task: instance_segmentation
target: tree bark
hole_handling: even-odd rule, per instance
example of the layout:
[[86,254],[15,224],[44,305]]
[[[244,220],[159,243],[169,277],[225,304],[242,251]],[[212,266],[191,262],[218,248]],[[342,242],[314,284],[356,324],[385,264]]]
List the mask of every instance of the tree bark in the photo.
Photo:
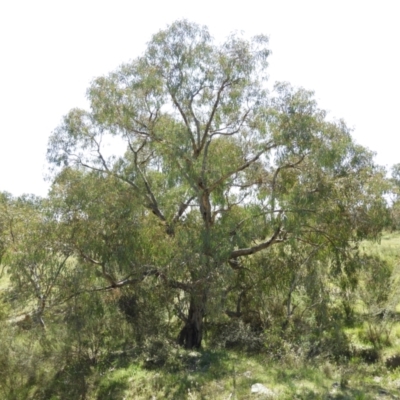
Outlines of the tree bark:
[[205,295],[198,297],[192,296],[190,302],[189,310],[187,319],[184,326],[181,330],[178,336],[178,344],[188,349],[200,348],[201,347],[203,332],[203,321],[205,313],[205,309],[206,299]]

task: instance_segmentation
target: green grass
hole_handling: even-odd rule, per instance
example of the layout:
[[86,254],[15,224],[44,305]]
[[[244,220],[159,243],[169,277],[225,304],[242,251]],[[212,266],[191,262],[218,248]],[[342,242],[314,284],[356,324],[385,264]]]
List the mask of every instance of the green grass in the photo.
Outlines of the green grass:
[[173,372],[165,369],[150,371],[137,364],[124,368],[108,369],[91,385],[96,388],[88,398],[100,400],[113,399],[225,399],[245,399],[264,398],[250,393],[252,384],[261,383],[273,391],[276,399],[374,399],[383,394],[396,395],[400,382],[400,373],[387,371],[383,364],[365,365],[355,362],[342,366],[331,363],[326,360],[314,360],[314,362],[304,362],[294,355],[279,361],[273,361],[265,355],[251,356],[229,351],[203,351],[197,356],[194,364]]
[[[357,357],[337,363],[322,357],[307,360],[293,350],[288,351],[277,360],[267,353],[250,355],[245,353],[228,350],[203,350],[199,352],[190,352],[176,348],[171,352],[164,366],[154,366],[133,356],[125,355],[114,356],[97,366],[78,364],[66,364],[57,366],[42,359],[42,351],[38,344],[31,348],[32,359],[21,359],[19,365],[16,359],[12,364],[24,366],[23,373],[28,369],[33,372],[40,366],[41,373],[31,384],[20,387],[13,397],[3,398],[28,399],[55,399],[80,398],[84,392],[86,400],[129,399],[252,399],[260,399],[264,397],[251,394],[251,386],[255,383],[261,383],[273,391],[276,399],[371,399],[380,398],[382,393],[397,395],[400,384],[400,371],[385,368],[385,357],[400,353],[400,324],[396,323],[392,331],[393,344],[382,349],[380,359],[375,364],[369,364]],[[366,326],[361,325],[347,331],[354,345],[366,348],[371,347],[362,337]],[[23,331],[13,346],[22,346],[22,336],[31,334]],[[54,349],[54,355],[60,350]],[[14,378],[18,380],[18,373]]]
[[[209,400],[260,399],[264,397],[251,394],[251,386],[255,383],[261,383],[274,392],[276,399],[334,399],[351,400],[355,399],[400,398],[400,369],[389,369],[384,362],[389,358],[400,354],[400,304],[395,304],[394,313],[382,319],[369,317],[361,307],[356,307],[357,319],[353,325],[345,329],[345,333],[350,342],[353,357],[340,359],[337,363],[321,355],[309,360],[302,354],[288,346],[279,358],[268,353],[252,354],[222,349],[217,350],[205,349],[199,352],[189,352],[173,346],[167,350],[168,356],[162,366],[150,362],[133,354],[112,355],[101,364],[91,365],[67,363],[68,355],[62,353],[62,340],[51,345],[51,357],[47,359],[43,352],[47,345],[43,342],[43,347],[29,338],[34,332],[27,332],[4,326],[3,342],[7,339],[11,344],[3,347],[4,355],[0,354],[0,376],[3,359],[10,370],[7,383],[9,387],[0,392],[6,399],[57,400],[73,398],[91,400],[168,399]],[[360,246],[366,253],[379,255],[393,264],[393,282],[400,282],[400,232],[383,234],[380,243],[364,243]],[[376,362],[369,364],[364,355],[374,351],[378,354]],[[0,276],[0,290],[6,290],[9,283],[7,275]],[[35,378],[30,383],[28,371]],[[25,356],[23,352],[28,347],[30,352]],[[52,359],[56,354],[60,362]],[[4,383],[0,380],[0,390]]]
[[385,232],[382,236],[380,241],[375,243],[369,242],[362,242],[361,248],[368,253],[380,254],[382,256],[391,258],[399,263],[400,259],[400,232]]

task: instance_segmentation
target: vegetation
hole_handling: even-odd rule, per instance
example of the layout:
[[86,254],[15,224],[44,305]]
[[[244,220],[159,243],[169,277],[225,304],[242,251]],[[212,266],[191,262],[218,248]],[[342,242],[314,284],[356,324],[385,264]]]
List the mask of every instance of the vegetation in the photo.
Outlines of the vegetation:
[[[330,121],[313,99],[313,93],[279,82],[270,93],[267,87],[268,41],[263,35],[248,40],[234,34],[221,44],[215,44],[206,28],[180,20],[152,37],[144,54],[105,77],[95,78],[88,91],[90,110],[72,109],[49,140],[48,159],[52,166],[53,182],[48,198],[0,196],[1,326],[3,341],[0,345],[0,393],[5,399],[250,398],[250,386],[261,381],[279,398],[373,398],[376,394],[391,395],[398,387],[396,367],[400,365],[400,331],[397,320],[400,235],[383,232],[396,228],[398,177],[396,166],[389,180],[384,169],[374,164],[372,152],[354,143],[344,121]],[[391,193],[395,200],[389,205],[385,194]]]
[[392,167],[392,176],[391,181],[392,185],[391,198],[392,205],[391,209],[392,225],[393,230],[400,230],[400,164],[397,164]]

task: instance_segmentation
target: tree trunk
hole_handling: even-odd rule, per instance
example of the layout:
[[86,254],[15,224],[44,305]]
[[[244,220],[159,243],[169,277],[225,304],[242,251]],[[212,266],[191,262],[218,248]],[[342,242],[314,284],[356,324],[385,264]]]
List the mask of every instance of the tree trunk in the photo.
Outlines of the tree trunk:
[[189,311],[187,319],[185,325],[180,332],[178,338],[178,343],[187,349],[200,348],[201,346],[203,331],[203,320],[205,313],[205,307],[206,299],[204,295],[199,298],[192,296],[190,302]]
[[36,321],[40,324],[43,329],[46,330],[46,326],[43,319],[44,310],[46,305],[46,298],[44,295],[40,295],[38,301],[38,305],[37,309],[35,313],[35,317]]

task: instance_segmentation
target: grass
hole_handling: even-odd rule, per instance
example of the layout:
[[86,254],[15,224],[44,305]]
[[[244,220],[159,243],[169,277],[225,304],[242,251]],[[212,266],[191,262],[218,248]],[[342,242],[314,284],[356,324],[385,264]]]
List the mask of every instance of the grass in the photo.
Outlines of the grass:
[[[41,364],[41,369],[46,371],[41,379],[35,381],[33,385],[22,387],[14,396],[4,398],[27,399],[48,399],[57,400],[73,398],[91,400],[128,399],[208,399],[212,400],[241,399],[257,399],[268,398],[251,394],[251,386],[256,383],[261,383],[274,392],[276,399],[364,399],[387,398],[398,395],[400,384],[400,371],[386,368],[383,358],[373,364],[367,364],[356,357],[348,362],[336,363],[324,358],[316,358],[308,361],[292,352],[288,352],[282,359],[274,359],[267,354],[247,354],[230,350],[205,350],[198,352],[191,352],[178,349],[164,367],[151,368],[143,361],[139,362],[133,358],[122,356],[101,365],[88,367],[76,365],[65,366],[57,372]],[[354,340],[359,340],[359,331],[354,330]]]
[[[39,345],[31,346],[31,353],[24,357],[21,350],[20,359],[15,358],[19,347],[24,348],[23,336],[32,334],[14,329],[15,339],[11,335],[12,346],[4,347],[4,359],[0,358],[0,376],[3,359],[8,361],[9,368],[15,366],[15,376],[10,375],[8,383],[10,390],[1,392],[8,395],[4,399],[48,399],[55,400],[80,398],[87,400],[172,399],[207,400],[263,399],[267,396],[251,394],[252,384],[261,383],[274,392],[274,399],[303,399],[307,400],[324,399],[358,400],[400,398],[400,368],[390,368],[385,361],[391,357],[400,356],[400,303],[391,315],[382,319],[367,317],[363,310],[357,309],[357,320],[352,326],[345,329],[345,333],[350,342],[353,356],[335,362],[319,355],[310,360],[289,347],[279,358],[265,352],[251,354],[225,349],[206,349],[195,353],[172,347],[163,366],[153,365],[145,359],[136,358],[132,355],[123,354],[111,357],[99,365],[69,364],[62,357],[62,345],[52,350],[53,354],[60,354],[60,360],[64,360],[64,364],[46,360]],[[363,243],[361,247],[366,253],[379,254],[393,264],[394,282],[400,280],[400,233],[385,233],[379,243]],[[34,377],[36,365],[40,365],[40,372],[31,383],[25,376],[25,383],[18,388],[18,367],[22,372],[31,371]],[[0,279],[0,290],[7,289],[8,277],[4,275]],[[368,354],[377,354],[375,362],[368,361]],[[10,361],[9,355],[13,352],[15,357]],[[15,382],[15,392],[11,390]],[[3,383],[0,379],[0,390]]]
[[[122,398],[131,399],[253,399],[258,397],[251,393],[251,386],[255,383],[261,383],[273,391],[276,399],[356,399],[399,398],[400,380],[400,369],[388,369],[385,363],[386,359],[395,355],[400,355],[400,318],[396,315],[389,320],[365,320],[345,330],[356,355],[351,359],[338,364],[325,359],[305,360],[295,354],[288,353],[283,359],[275,360],[265,354],[251,356],[227,350],[213,351],[203,351],[189,364],[182,363],[176,366],[177,370],[159,369],[151,372],[140,365],[111,369],[100,379],[97,392],[90,399]],[[383,234],[380,243],[365,243],[361,246],[365,252],[378,255],[393,262],[395,279],[399,279],[400,250],[400,232]],[[368,363],[362,356],[375,349],[379,358],[373,363]],[[180,357],[185,358],[183,350]],[[400,304],[396,310],[400,313]]]
[[377,254],[394,259],[398,262],[400,261],[400,232],[385,232],[382,236],[380,241],[375,243],[369,242],[362,242],[361,248],[366,252],[372,254],[372,253]]
[[273,391],[276,399],[373,399],[379,396],[396,396],[400,383],[400,372],[386,370],[383,364],[365,365],[355,362],[342,366],[331,363],[327,360],[305,363],[295,357],[275,362],[264,355],[246,355],[230,351],[205,351],[198,353],[196,364],[173,372],[165,370],[150,371],[137,364],[131,365],[126,368],[112,368],[104,372],[99,380],[91,383],[93,387],[97,387],[88,398],[100,400],[113,399],[206,399],[214,400],[268,398],[251,394],[251,386],[255,383],[261,383]]

